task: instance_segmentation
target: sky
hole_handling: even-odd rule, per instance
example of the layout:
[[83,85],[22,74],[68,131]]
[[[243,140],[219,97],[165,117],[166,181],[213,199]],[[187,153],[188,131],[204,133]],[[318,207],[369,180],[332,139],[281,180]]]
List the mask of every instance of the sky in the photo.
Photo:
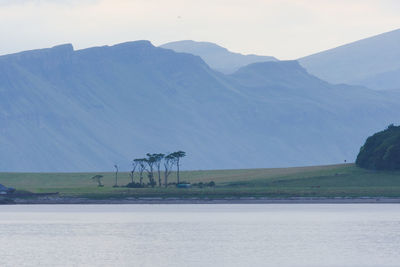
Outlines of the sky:
[[72,43],[76,50],[93,46],[109,45],[134,40],[149,40],[156,46],[167,42],[182,40],[209,41],[225,47],[234,52],[274,56],[280,59],[295,59],[344,44],[381,33],[400,28],[400,1],[395,0],[198,0],[25,0],[0,0],[0,55],[26,50],[49,47],[65,43]]

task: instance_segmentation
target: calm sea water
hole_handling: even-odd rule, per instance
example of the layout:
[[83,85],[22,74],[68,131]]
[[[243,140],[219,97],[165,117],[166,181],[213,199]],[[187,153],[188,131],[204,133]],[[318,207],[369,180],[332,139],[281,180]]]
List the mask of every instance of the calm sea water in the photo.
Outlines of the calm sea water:
[[0,266],[211,266],[400,266],[400,205],[382,204],[340,205],[314,204],[303,205],[297,204],[275,204],[271,205],[86,205],[0,206]]

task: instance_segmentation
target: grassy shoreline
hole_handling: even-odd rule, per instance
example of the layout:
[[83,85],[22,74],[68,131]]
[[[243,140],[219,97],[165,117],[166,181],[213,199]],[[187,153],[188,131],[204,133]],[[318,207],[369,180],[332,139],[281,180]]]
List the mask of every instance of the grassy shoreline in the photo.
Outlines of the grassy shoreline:
[[201,199],[197,198],[146,198],[100,199],[81,198],[73,197],[51,197],[39,198],[13,198],[0,200],[0,204],[11,205],[94,205],[104,205],[127,204],[164,204],[168,205],[173,204],[400,204],[400,198],[346,198],[307,198],[303,197],[293,198],[225,198],[211,199],[205,198]]
[[[114,178],[114,173],[0,173],[0,183],[17,188],[17,190],[43,194],[58,192],[58,198],[77,199],[108,200],[113,199],[121,201],[128,198],[140,199],[147,198],[157,198],[166,199],[170,198],[185,199],[231,199],[250,198],[287,199],[300,197],[305,198],[351,198],[355,199],[370,198],[400,198],[400,172],[372,171],[361,169],[352,164],[287,168],[263,169],[192,171],[185,171],[181,173],[181,180],[193,183],[215,181],[216,187],[180,189],[172,187],[166,188],[161,187],[132,189],[124,187],[113,188]],[[99,188],[89,178],[96,174],[104,175],[104,181],[105,187]],[[130,182],[129,173],[120,173],[119,182],[122,186]],[[39,198],[30,195],[21,198]],[[174,181],[173,175],[170,181]]]

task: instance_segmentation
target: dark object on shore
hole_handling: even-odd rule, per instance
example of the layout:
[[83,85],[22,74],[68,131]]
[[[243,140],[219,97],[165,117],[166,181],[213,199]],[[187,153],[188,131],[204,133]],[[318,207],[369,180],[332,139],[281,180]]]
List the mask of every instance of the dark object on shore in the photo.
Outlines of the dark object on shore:
[[16,190],[16,189],[11,187],[7,187],[1,184],[0,185],[0,194],[11,194],[15,192]]
[[386,130],[377,133],[367,139],[365,143],[361,148],[356,160],[357,166],[368,169],[375,170],[400,170],[400,126],[394,126],[393,124],[388,126]]

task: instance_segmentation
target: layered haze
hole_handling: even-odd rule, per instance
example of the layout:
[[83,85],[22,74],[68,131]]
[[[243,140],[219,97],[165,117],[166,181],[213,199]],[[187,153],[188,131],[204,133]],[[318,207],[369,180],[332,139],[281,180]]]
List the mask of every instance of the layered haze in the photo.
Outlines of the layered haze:
[[299,59],[299,62],[311,73],[324,80],[334,83],[343,83],[361,85],[378,90],[393,90],[400,89],[400,51],[399,47],[400,41],[400,28],[393,31],[374,36],[315,54]]
[[142,156],[148,152],[171,152],[179,149],[188,152],[182,166],[187,169],[208,169],[274,167],[336,163],[344,160],[353,161],[365,137],[391,123],[397,123],[400,106],[400,95],[394,92],[379,92],[360,87],[344,86],[334,86],[311,75],[295,61],[269,62],[255,63],[241,68],[233,74],[225,75],[210,68],[200,57],[157,47],[146,40],[115,45],[76,50],[70,44],[47,49],[29,51],[0,57],[0,153],[2,170],[17,171],[92,171],[109,170],[116,163],[127,171],[133,158]]
[[236,71],[240,68],[247,65],[258,62],[277,61],[277,59],[271,56],[247,55],[232,52],[225,48],[213,43],[207,42],[198,42],[190,40],[186,40],[182,41],[171,42],[160,46],[163,48],[171,49],[177,52],[189,53],[195,55],[199,56],[211,67],[216,70],[226,74],[230,74]]

